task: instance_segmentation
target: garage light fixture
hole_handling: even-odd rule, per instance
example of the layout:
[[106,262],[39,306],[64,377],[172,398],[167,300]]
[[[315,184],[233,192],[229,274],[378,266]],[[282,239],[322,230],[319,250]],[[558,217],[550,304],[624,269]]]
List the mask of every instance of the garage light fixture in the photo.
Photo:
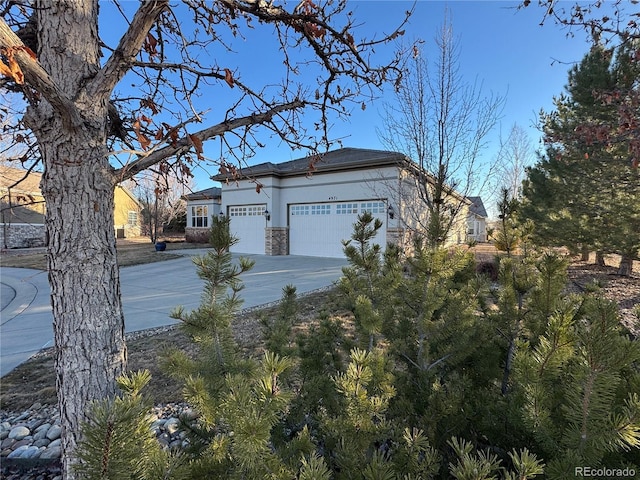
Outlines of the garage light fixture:
[[270,213],[266,208],[263,213],[265,217],[266,221],[270,221]]
[[392,206],[390,205],[389,204],[387,211],[388,215],[390,219],[394,219],[395,213],[395,212]]

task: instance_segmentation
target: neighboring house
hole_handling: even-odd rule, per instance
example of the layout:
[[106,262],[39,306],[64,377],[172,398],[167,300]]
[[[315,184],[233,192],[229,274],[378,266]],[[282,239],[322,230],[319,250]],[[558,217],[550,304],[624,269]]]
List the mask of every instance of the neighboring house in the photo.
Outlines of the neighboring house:
[[487,218],[488,216],[484,205],[480,197],[467,197],[471,202],[467,219],[467,241],[487,242]]
[[[414,215],[409,212],[417,208],[423,210],[424,206],[411,205],[419,195],[412,179],[417,167],[400,153],[365,149],[343,148],[315,157],[308,157],[277,164],[269,162],[242,169],[240,177],[221,174],[211,178],[222,183],[222,214],[230,216],[232,233],[240,240],[231,250],[235,252],[274,255],[298,255],[336,257],[344,257],[342,241],[350,239],[358,214],[368,211],[383,224],[373,242],[385,246],[392,242],[407,247],[411,232],[417,230],[411,219]],[[448,240],[448,244],[465,242],[466,222],[462,221],[456,224]],[[463,208],[460,213],[461,218],[466,219],[468,202],[461,198]]]
[[187,215],[185,233],[186,242],[204,243],[208,242],[209,236],[209,230],[211,226],[211,217],[215,215],[219,215],[221,211],[221,188],[217,187],[213,187],[208,189],[203,190],[183,196],[187,203],[186,208]]
[[[44,218],[46,210],[45,201],[40,189],[40,185],[42,174],[8,166],[0,166],[0,248],[20,248],[46,245],[46,235]],[[142,209],[141,205],[129,190],[121,186],[116,186],[115,193],[114,228],[118,238],[132,237],[140,235],[140,213]]]
[[45,236],[44,215],[46,210],[44,200],[39,187],[41,178],[41,173],[5,166],[0,166],[0,248],[14,248],[40,246],[45,245]]
[[115,187],[114,196],[114,226],[117,238],[126,238],[141,236],[141,213],[143,209],[143,205],[134,195],[129,189],[119,185]]

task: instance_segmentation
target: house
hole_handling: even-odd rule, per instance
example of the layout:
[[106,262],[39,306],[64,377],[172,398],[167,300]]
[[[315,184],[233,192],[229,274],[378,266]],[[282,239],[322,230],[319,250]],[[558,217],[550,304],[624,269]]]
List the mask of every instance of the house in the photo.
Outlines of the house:
[[211,216],[220,214],[221,210],[221,188],[217,187],[214,187],[189,194],[183,197],[187,202],[187,221],[185,231],[185,238],[187,242],[202,243],[206,243],[209,237],[210,221]]
[[[45,220],[46,206],[45,201],[40,189],[42,173],[6,166],[0,166],[0,248],[20,248],[38,246],[44,246],[46,242]],[[115,190],[114,227],[117,237],[122,238],[140,235],[140,225],[139,221],[142,208],[141,204],[129,190],[121,186],[117,186]]]
[[[342,148],[319,156],[307,157],[276,164],[268,162],[249,167],[234,175],[230,173],[220,174],[211,178],[221,182],[221,214],[230,216],[232,233],[240,240],[231,250],[235,252],[274,255],[295,255],[344,257],[342,241],[350,238],[358,215],[367,211],[382,222],[382,227],[372,241],[384,246],[392,242],[407,247],[411,234],[417,229],[411,212],[418,208],[423,212],[424,206],[415,206],[419,197],[414,180],[416,165],[400,153],[366,149]],[[454,225],[447,243],[463,243],[466,238],[466,224],[463,220]],[[461,198],[464,209],[460,212],[461,218],[466,219],[467,201]],[[189,201],[188,210],[198,204]]]
[[115,187],[114,196],[114,226],[116,233],[116,238],[126,238],[141,236],[141,213],[143,209],[143,205],[130,190],[120,185]]
[[468,197],[471,203],[469,207],[469,213],[467,219],[467,241],[483,242],[487,242],[487,226],[486,224],[488,216],[484,205],[480,197]]
[[45,245],[45,228],[44,224],[45,204],[40,189],[41,174],[37,172],[32,172],[22,169],[14,168],[2,165],[0,171],[0,248],[12,248],[41,246]]

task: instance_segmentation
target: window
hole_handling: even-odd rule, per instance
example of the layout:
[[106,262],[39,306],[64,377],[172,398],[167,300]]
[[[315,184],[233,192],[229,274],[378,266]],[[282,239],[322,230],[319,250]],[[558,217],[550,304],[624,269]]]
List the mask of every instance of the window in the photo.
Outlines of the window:
[[260,205],[256,206],[234,206],[229,208],[229,217],[250,216],[260,216],[264,215],[265,207],[264,205]]
[[468,225],[467,234],[470,235],[475,235],[475,222],[474,220],[470,220],[468,221]]
[[331,205],[327,204],[321,204],[317,205],[312,205],[311,208],[311,215],[329,215],[331,212]]
[[248,206],[250,207],[246,207],[248,216],[261,216],[264,214],[265,208],[264,206]]
[[229,217],[247,216],[247,207],[230,207],[229,210]]
[[292,216],[297,215],[309,215],[309,208],[311,208],[307,205],[294,205],[292,206],[291,207],[291,214]]
[[208,228],[208,206],[204,205],[200,205],[196,206],[191,206],[191,227]]
[[385,213],[385,206],[384,202],[363,202],[365,203],[361,203],[361,210],[362,212],[366,211],[371,213],[374,214],[378,214]]
[[128,211],[128,213],[127,224],[132,227],[138,226],[138,212],[134,211]]
[[336,213],[339,214],[357,214],[358,212],[358,204],[356,203],[343,203],[341,204],[337,204],[336,207]]

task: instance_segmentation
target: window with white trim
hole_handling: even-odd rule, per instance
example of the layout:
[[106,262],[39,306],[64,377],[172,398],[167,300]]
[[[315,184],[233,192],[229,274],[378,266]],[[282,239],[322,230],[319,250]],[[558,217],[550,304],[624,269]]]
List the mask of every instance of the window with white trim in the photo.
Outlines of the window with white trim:
[[291,215],[294,216],[305,215],[309,215],[309,206],[307,205],[295,205],[291,206]]
[[311,208],[311,215],[329,215],[331,212],[331,205],[327,204],[320,204],[316,205],[312,205]]
[[356,203],[342,203],[336,205],[336,214],[357,214],[358,212],[358,204]]
[[365,202],[361,203],[360,208],[361,206],[361,213],[366,211],[375,214],[385,213],[385,206],[384,202],[377,201],[375,202]]
[[191,227],[198,228],[208,228],[208,218],[209,218],[207,205],[197,205],[191,207]]
[[138,226],[138,212],[134,211],[128,211],[127,223],[130,227],[134,227]]

